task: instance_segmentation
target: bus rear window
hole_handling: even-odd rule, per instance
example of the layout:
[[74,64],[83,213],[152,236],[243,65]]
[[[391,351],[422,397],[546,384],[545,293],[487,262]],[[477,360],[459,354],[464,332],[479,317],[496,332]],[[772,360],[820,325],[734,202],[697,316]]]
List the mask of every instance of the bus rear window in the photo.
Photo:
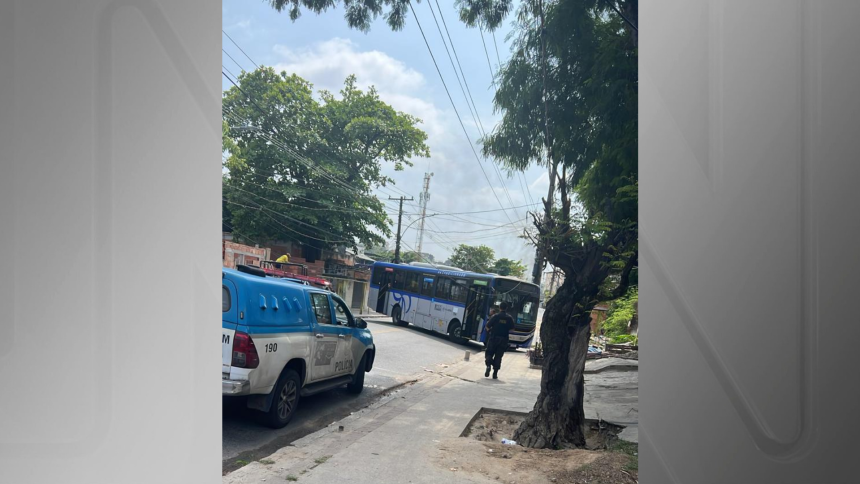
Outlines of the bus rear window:
[[228,312],[231,308],[231,300],[230,293],[226,286],[222,286],[222,312]]

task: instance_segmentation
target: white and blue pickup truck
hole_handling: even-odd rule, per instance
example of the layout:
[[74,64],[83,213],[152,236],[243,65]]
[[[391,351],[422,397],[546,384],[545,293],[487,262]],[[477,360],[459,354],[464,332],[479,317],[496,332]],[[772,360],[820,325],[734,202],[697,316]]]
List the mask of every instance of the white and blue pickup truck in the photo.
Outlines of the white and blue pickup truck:
[[269,427],[282,428],[289,423],[302,397],[346,385],[351,392],[360,394],[364,385],[364,375],[372,369],[376,349],[365,321],[352,315],[347,304],[335,294],[310,286],[269,277],[259,268],[239,265],[238,270],[222,268],[222,393],[224,397],[246,397],[248,407],[260,411],[264,421]]

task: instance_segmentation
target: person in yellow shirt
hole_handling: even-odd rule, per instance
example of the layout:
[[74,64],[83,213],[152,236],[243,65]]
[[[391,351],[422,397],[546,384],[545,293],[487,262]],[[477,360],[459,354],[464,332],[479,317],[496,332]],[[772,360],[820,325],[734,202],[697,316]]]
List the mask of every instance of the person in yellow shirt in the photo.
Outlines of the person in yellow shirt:
[[274,262],[283,263],[288,263],[289,261],[289,256],[286,254],[285,254],[281,256]]

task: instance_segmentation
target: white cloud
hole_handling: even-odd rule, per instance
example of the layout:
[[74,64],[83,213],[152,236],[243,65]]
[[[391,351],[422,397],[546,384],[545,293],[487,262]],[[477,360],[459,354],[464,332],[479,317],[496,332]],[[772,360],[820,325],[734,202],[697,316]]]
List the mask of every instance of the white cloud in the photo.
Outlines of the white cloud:
[[[522,191],[518,176],[509,180],[502,175],[513,203],[509,201],[490,161],[480,161],[490,180],[488,184],[454,112],[443,94],[436,97],[441,107],[434,102],[432,88],[422,74],[387,54],[376,50],[362,51],[356,43],[346,39],[335,38],[303,47],[275,46],[274,51],[281,60],[273,67],[279,72],[295,73],[313,83],[315,88],[338,92],[347,76],[355,74],[360,88],[366,89],[374,85],[382,100],[398,110],[420,118],[423,122],[419,127],[427,133],[432,159],[414,159],[414,168],[396,173],[389,164],[383,165],[383,172],[395,180],[397,188],[414,196],[415,201],[404,205],[404,212],[415,214],[426,168],[435,173],[431,183],[429,207],[437,211],[462,212],[499,209],[499,204],[490,188],[491,184],[505,208],[530,203]],[[484,244],[494,248],[497,256],[522,260],[530,266],[534,252],[533,247],[515,236],[481,238],[506,231],[475,225],[466,221],[438,220],[432,224],[451,234],[425,233],[423,251],[432,253],[440,260],[444,260],[458,243]],[[506,224],[510,222],[503,211],[465,215],[467,219],[486,224]],[[532,195],[546,191],[547,175],[536,178],[534,171],[527,174],[533,180],[530,185]],[[477,130],[464,105],[460,103],[458,107],[471,137],[477,137]],[[404,235],[404,249],[416,243],[416,223]],[[526,209],[508,210],[511,220],[524,218]],[[487,113],[482,119],[485,129],[490,130],[495,117]],[[474,242],[466,242],[470,235],[452,232],[474,231]],[[475,150],[480,154],[478,142],[473,139]],[[389,193],[379,192],[380,197],[386,199]],[[404,220],[404,226],[412,219],[408,215]]]
[[380,51],[360,51],[355,43],[348,39],[334,38],[327,41],[316,43],[309,47],[294,48],[278,44],[272,49],[284,59],[275,66],[276,71],[284,70],[301,76],[312,81],[320,87],[334,91],[338,90],[347,76],[353,74],[357,75],[359,87],[366,88],[373,84],[380,92],[414,92],[424,85],[424,78],[422,74],[413,69],[406,67],[404,63]]

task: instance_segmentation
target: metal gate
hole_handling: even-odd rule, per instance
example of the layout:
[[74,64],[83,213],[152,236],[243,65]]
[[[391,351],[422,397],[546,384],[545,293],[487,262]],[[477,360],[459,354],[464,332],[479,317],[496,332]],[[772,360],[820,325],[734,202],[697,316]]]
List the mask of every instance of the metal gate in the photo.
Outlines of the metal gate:
[[363,306],[366,299],[366,290],[368,286],[367,283],[355,281],[353,284],[353,290],[352,295],[351,308],[356,308],[361,309]]

